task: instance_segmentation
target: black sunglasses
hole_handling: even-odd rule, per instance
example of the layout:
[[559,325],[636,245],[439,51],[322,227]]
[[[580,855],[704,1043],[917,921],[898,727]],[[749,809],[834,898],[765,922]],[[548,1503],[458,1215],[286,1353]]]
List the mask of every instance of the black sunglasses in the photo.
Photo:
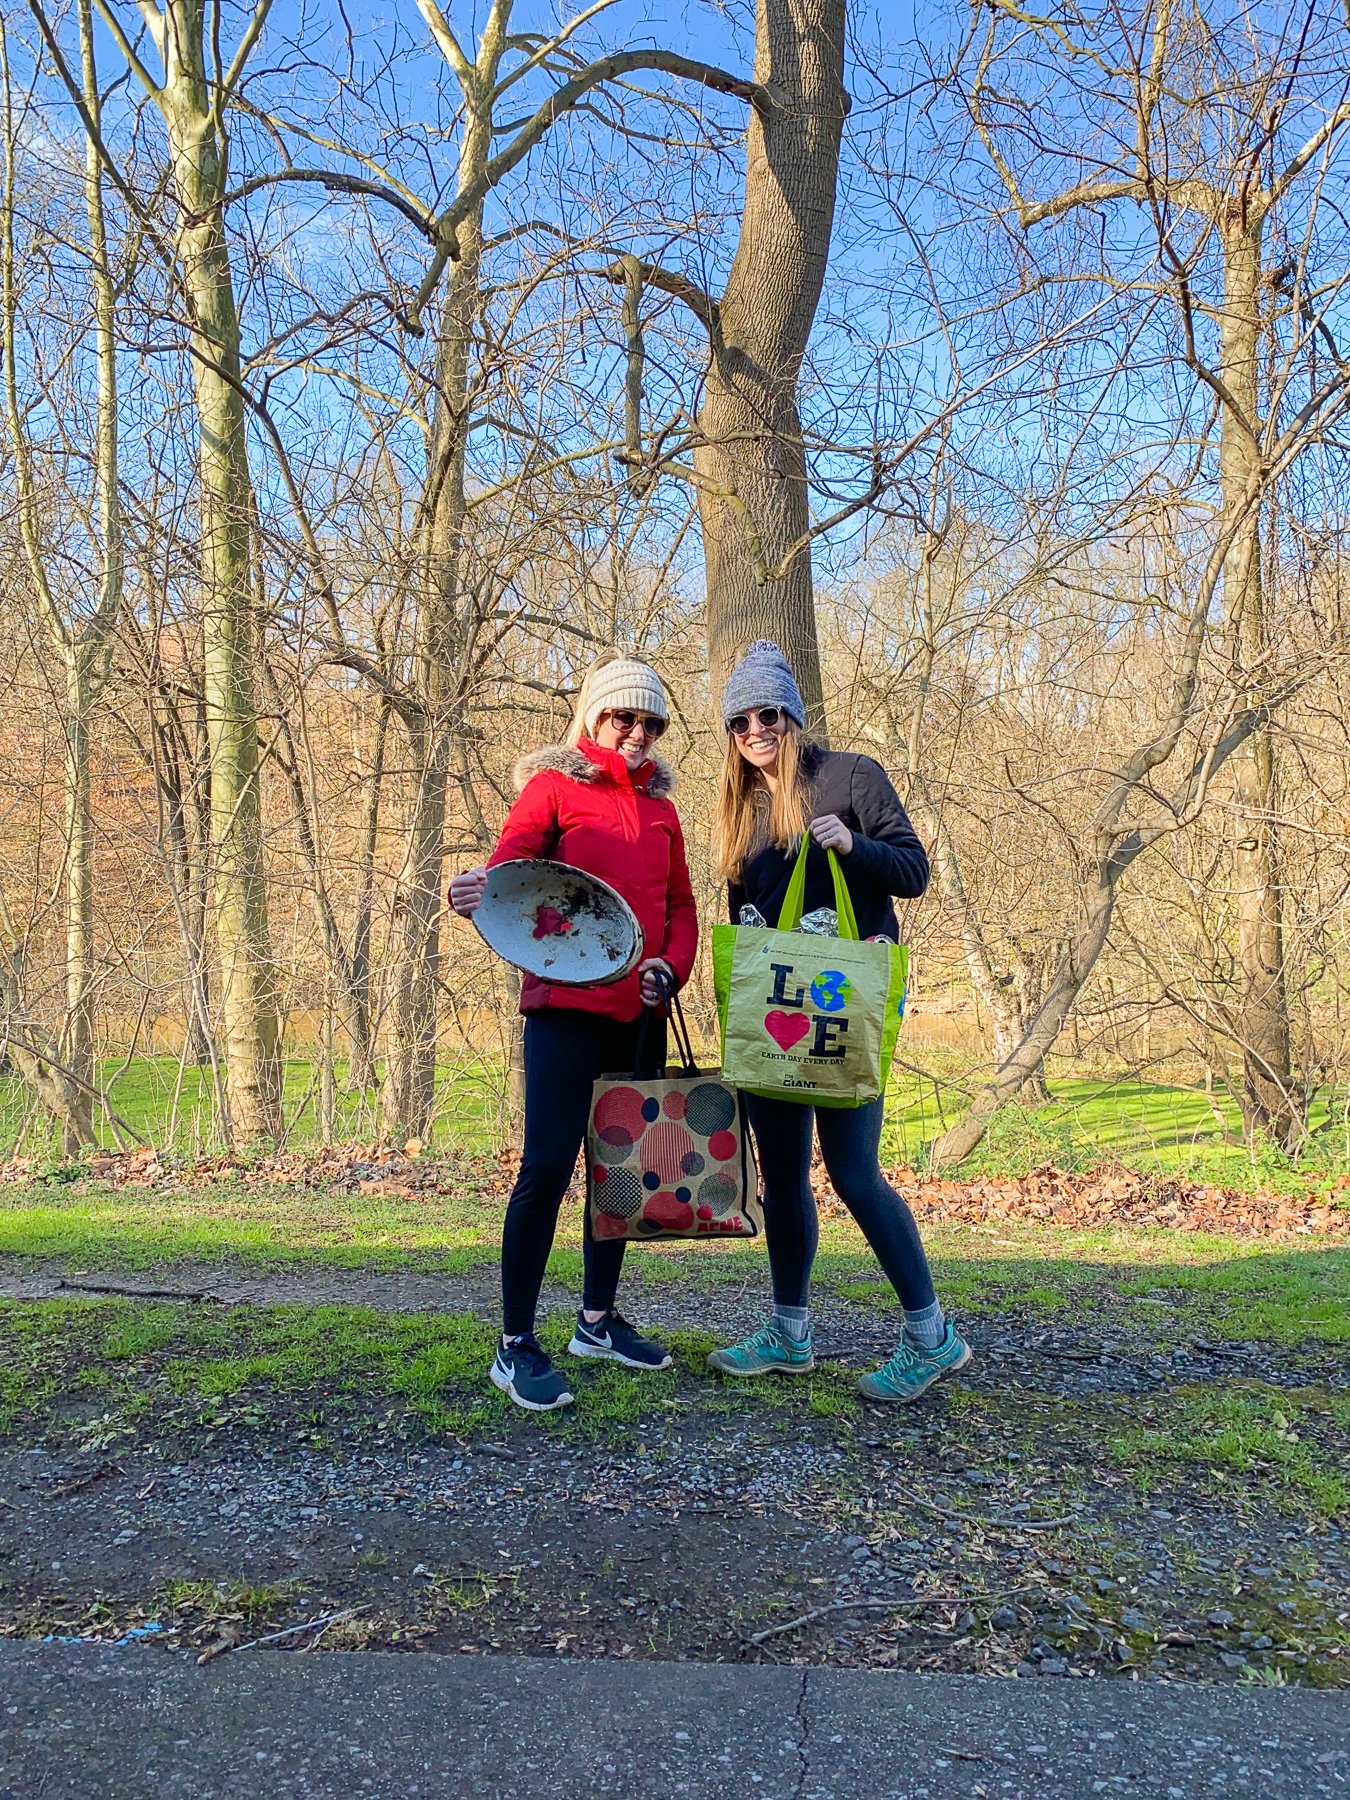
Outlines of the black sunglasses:
[[772,729],[783,715],[783,709],[772,706],[752,710],[748,714],[737,714],[728,721],[728,730],[733,736],[742,737],[749,733],[757,720],[761,728]]
[[628,734],[640,723],[647,737],[651,739],[659,738],[667,728],[668,721],[660,717],[642,714],[629,710],[611,710],[608,716],[621,733]]

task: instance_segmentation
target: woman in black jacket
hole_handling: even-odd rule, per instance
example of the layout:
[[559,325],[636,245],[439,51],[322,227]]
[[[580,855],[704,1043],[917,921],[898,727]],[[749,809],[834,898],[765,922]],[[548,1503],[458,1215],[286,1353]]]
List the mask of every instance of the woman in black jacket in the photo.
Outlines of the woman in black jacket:
[[[776,926],[804,829],[810,832],[803,913],[833,908],[834,896],[826,849],[834,849],[840,860],[862,937],[899,937],[892,896],[919,897],[928,885],[928,859],[884,770],[868,757],[823,749],[803,737],[804,709],[796,680],[777,645],[760,639],[726,682],[722,710],[728,743],[718,810],[716,848],[719,871],[728,881],[732,922]],[[734,1376],[803,1372],[814,1366],[808,1295],[818,1236],[816,1208],[809,1182],[813,1121],[830,1181],[861,1228],[901,1301],[905,1322],[899,1347],[885,1366],[861,1378],[862,1391],[872,1399],[908,1402],[970,1360],[970,1349],[942,1314],[912,1211],[881,1174],[878,1155],[883,1111],[882,1098],[856,1108],[819,1110],[801,1102],[750,1097],[747,1104],[761,1169],[774,1306],[771,1321],[744,1341],[710,1354],[711,1367]]]

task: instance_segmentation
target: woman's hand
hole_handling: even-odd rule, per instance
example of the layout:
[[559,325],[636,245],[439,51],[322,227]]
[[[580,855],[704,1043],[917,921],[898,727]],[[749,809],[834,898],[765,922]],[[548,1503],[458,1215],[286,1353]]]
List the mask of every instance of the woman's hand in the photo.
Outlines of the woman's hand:
[[488,871],[484,865],[457,874],[452,880],[449,892],[449,901],[452,908],[459,916],[467,918],[480,906],[487,885]]
[[821,816],[810,821],[809,830],[816,843],[826,849],[832,849],[841,856],[847,857],[853,848],[853,833],[835,813]]
[[[639,966],[638,972],[640,977],[639,991],[642,1004],[650,1009],[659,1006],[674,992],[677,985],[673,970],[664,958],[645,959]],[[669,987],[657,981],[655,972],[661,970],[669,980]]]

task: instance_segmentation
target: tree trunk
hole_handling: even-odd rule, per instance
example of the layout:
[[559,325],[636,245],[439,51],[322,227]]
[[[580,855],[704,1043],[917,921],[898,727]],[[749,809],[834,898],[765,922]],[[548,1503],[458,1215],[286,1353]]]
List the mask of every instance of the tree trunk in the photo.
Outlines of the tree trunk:
[[[22,1040],[14,1043],[14,1061],[42,1101],[61,1122],[63,1152],[69,1156],[94,1139],[93,888],[89,722],[97,684],[97,660],[121,603],[123,560],[117,466],[118,432],[113,287],[107,253],[101,165],[92,141],[86,145],[85,183],[96,393],[93,469],[102,537],[97,595],[90,604],[69,613],[49,579],[33,484],[24,407],[19,398],[16,337],[19,302],[15,265],[14,214],[18,171],[7,46],[0,37],[0,69],[3,73],[4,185],[0,253],[0,362],[3,366],[5,408],[13,455],[18,531],[38,609],[64,673],[65,801],[65,1010],[59,1034],[51,1043],[33,1020],[17,1017]],[[98,122],[100,102],[89,0],[77,7],[83,100],[93,122]],[[4,915],[4,952],[9,962],[2,991],[6,1014],[23,1005],[24,946]],[[64,1065],[61,1073],[44,1059]]]
[[[398,902],[397,969],[391,1017],[392,1041],[382,1096],[385,1131],[426,1137],[431,1126],[439,1018],[440,938],[445,827],[452,733],[458,728],[464,637],[462,564],[466,515],[465,465],[472,335],[481,305],[482,209],[481,201],[458,230],[459,259],[452,266],[440,322],[432,441],[424,501],[425,547],[413,684],[421,714],[408,728],[415,787]],[[457,176],[461,194],[478,181],[492,148],[492,93],[505,40],[497,31],[485,36],[472,72],[461,75],[467,114]]]
[[177,242],[190,311],[197,415],[205,707],[211,776],[212,901],[220,971],[220,1001],[230,1136],[246,1141],[277,1135],[281,1128],[279,1034],[275,973],[268,932],[254,673],[253,623],[250,592],[250,483],[240,378],[240,329],[221,204],[226,184],[226,150],[204,74],[203,17],[197,0],[169,0],[164,27],[165,85],[161,94],[179,206]]
[[738,246],[717,315],[694,460],[705,557],[710,668],[715,692],[750,641],[764,635],[778,640],[796,669],[812,726],[823,730],[824,707],[813,599],[809,498],[796,386],[824,280],[832,228],[842,125],[849,103],[843,84],[845,0],[757,0],[755,77],[777,96],[749,120],[744,201]]
[[62,1061],[83,1087],[69,1084],[69,1109],[63,1125],[63,1152],[69,1156],[94,1139],[90,1088],[95,1086],[93,996],[93,858],[94,824],[91,805],[89,736],[90,686],[85,656],[79,646],[71,644],[66,654],[66,991],[66,1015],[61,1043]]
[[[185,1061],[199,1068],[216,1066],[211,1027],[206,936],[207,904],[207,854],[209,834],[209,774],[205,765],[205,719],[197,722],[197,734],[202,746],[195,755],[173,695],[162,688],[169,716],[162,721],[156,713],[153,693],[149,703],[153,750],[147,757],[160,795],[161,817],[158,848],[174,904],[183,950],[184,969],[182,989],[186,1029]],[[191,782],[193,827],[189,829],[188,786]]]
[[64,1073],[60,1058],[46,1040],[46,1034],[26,1013],[24,998],[24,955],[21,941],[7,920],[0,922],[0,1017],[3,1021],[2,1049],[27,1086],[62,1128],[63,1141],[89,1141],[77,1136],[82,1106],[88,1107],[89,1097],[81,1095],[75,1083]]
[[[1243,1058],[1242,1111],[1247,1132],[1265,1131],[1285,1148],[1293,1148],[1302,1133],[1302,1116],[1291,1070],[1289,1021],[1284,970],[1283,927],[1276,835],[1276,798],[1273,741],[1268,725],[1254,731],[1235,759],[1237,808],[1234,862],[1241,992],[1237,1011]],[[1258,368],[1262,226],[1259,216],[1230,226],[1224,235],[1225,302],[1221,325],[1221,373],[1233,401],[1223,407],[1220,447],[1220,477],[1225,518],[1235,515],[1252,486],[1259,459]],[[1225,564],[1223,597],[1236,659],[1244,672],[1256,672],[1267,647],[1261,573],[1260,508],[1256,508],[1238,531]]]
[[1116,882],[1137,850],[1132,847],[1124,855],[1099,862],[1085,895],[1083,915],[1066,952],[1047,988],[1042,1004],[1016,1049],[1001,1064],[958,1123],[935,1140],[931,1154],[931,1166],[939,1168],[960,1163],[977,1147],[995,1113],[1033,1081],[1071,1012],[1105,944],[1113,912]]
[[359,882],[353,931],[352,962],[353,996],[363,1024],[359,1042],[354,1036],[348,1083],[350,1090],[362,1092],[376,1084],[375,1035],[371,988],[371,946],[375,887],[374,874],[378,836],[386,741],[390,712],[386,699],[379,701],[363,815],[359,856]]
[[435,1084],[435,1057],[439,1018],[438,985],[443,838],[446,803],[445,730],[429,720],[409,735],[417,783],[396,909],[397,972],[392,1009],[392,1038],[383,1093],[383,1115],[386,1132],[425,1137],[429,1131]]
[[210,881],[211,787],[210,751],[205,705],[199,701],[196,708],[195,733],[191,764],[191,791],[193,828],[191,845],[185,832],[183,836],[186,913],[190,948],[189,967],[193,1004],[190,1013],[189,1053],[196,1067],[216,1066],[217,1052],[213,1038],[211,969],[208,951]]

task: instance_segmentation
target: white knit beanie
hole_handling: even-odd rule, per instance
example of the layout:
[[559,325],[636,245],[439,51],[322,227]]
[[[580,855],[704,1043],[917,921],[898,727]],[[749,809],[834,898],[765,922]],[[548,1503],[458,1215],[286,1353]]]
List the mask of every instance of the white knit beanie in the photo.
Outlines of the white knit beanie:
[[637,658],[619,657],[593,670],[588,678],[584,704],[583,722],[588,735],[593,734],[602,714],[616,708],[640,711],[665,720],[669,718],[669,710],[664,688],[655,670]]

